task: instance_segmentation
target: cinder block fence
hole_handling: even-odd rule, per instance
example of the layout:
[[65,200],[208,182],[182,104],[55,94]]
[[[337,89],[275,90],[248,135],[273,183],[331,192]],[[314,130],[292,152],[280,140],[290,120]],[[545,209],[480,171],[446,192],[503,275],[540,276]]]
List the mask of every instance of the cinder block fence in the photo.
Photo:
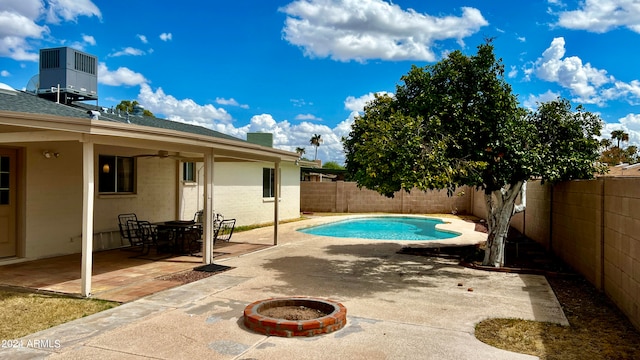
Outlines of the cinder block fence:
[[[552,186],[529,181],[527,191],[527,210],[513,217],[512,226],[530,238],[540,243],[572,267],[607,295],[629,318],[636,328],[640,328],[640,177],[603,177],[595,180],[566,182]],[[301,212],[360,213],[381,212],[415,214],[442,213],[472,214],[482,218],[486,217],[483,194],[466,187],[458,189],[452,197],[448,197],[446,191],[399,191],[391,200],[368,189],[359,189],[354,182],[301,182]]]

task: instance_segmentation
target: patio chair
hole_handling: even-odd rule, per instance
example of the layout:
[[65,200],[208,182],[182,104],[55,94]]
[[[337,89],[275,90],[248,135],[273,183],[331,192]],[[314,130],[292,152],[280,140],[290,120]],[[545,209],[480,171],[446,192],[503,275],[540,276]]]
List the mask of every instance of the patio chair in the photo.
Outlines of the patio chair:
[[203,211],[205,210],[198,210],[194,215],[194,219],[192,220],[196,223],[202,223],[203,215]]
[[236,219],[226,219],[220,221],[216,229],[214,229],[214,237],[213,242],[215,246],[216,241],[222,241],[229,242],[233,233],[235,227]]
[[137,232],[131,230],[128,223],[132,221],[137,223],[138,221],[137,217],[135,213],[118,214],[119,228],[120,233],[122,241],[127,240],[131,247],[138,247],[142,246],[142,240]]

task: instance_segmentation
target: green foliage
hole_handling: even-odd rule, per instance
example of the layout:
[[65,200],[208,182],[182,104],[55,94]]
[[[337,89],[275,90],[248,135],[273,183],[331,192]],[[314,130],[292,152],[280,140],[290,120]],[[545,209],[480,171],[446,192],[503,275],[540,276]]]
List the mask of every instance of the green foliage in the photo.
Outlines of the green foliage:
[[[139,105],[139,102],[135,100],[134,101],[122,100],[117,106],[116,104],[116,109],[120,110],[121,111],[125,111],[129,113],[133,113],[135,105]],[[155,117],[155,115],[150,111],[146,109],[143,110],[143,115],[146,116]]]
[[339,170],[343,170],[345,169],[344,166],[341,165],[334,161],[328,161],[322,165],[322,168],[329,169]]
[[364,114],[356,119],[348,137],[343,140],[346,156],[346,167],[358,184],[390,197],[401,189],[448,189],[451,195],[457,186],[465,185],[474,186],[490,193],[511,184],[534,177],[553,182],[579,178],[591,178],[599,169],[594,165],[598,157],[599,142],[594,137],[600,134],[602,124],[599,117],[578,107],[573,112],[568,101],[560,99],[543,104],[533,113],[519,107],[516,97],[503,77],[504,68],[493,52],[493,46],[490,41],[478,47],[477,55],[467,56],[457,50],[438,63],[421,68],[413,66],[409,73],[403,76],[394,97],[386,95],[378,96],[365,107]]
[[318,134],[314,134],[311,138],[310,140],[310,144],[316,147],[315,152],[314,160],[317,160],[317,154],[318,148],[323,142],[322,136]]

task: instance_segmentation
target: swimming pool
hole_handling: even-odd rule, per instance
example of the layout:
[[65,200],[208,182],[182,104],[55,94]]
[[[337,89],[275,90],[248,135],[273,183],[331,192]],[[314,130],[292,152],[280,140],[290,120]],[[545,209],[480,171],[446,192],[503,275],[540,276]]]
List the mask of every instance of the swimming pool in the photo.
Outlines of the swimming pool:
[[461,233],[439,230],[434,227],[438,224],[443,224],[443,220],[431,218],[385,216],[379,217],[367,217],[350,219],[297,230],[304,233],[315,235],[348,238],[357,238],[381,240],[398,240],[421,241],[446,239],[457,237]]

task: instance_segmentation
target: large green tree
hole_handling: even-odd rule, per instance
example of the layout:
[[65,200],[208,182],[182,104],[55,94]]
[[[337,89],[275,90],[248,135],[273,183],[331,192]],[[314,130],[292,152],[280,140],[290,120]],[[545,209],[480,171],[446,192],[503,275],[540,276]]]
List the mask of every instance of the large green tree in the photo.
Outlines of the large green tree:
[[525,209],[525,203],[516,205],[516,199],[520,193],[525,200],[526,181],[533,177],[552,182],[581,178],[591,178],[600,169],[597,164],[599,143],[595,136],[599,135],[602,125],[599,117],[579,107],[573,111],[568,101],[560,99],[539,105],[537,112],[531,112],[521,108],[509,85],[504,79],[504,68],[500,60],[495,57],[492,42],[479,45],[477,55],[467,56],[459,51],[452,52],[438,63],[421,68],[413,66],[409,73],[403,76],[394,96],[380,95],[367,105],[363,115],[356,118],[349,136],[344,139],[347,169],[359,185],[391,197],[400,189],[409,190],[447,189],[452,195],[458,187],[466,185],[481,189],[486,197],[488,233],[484,264],[499,267],[504,264],[504,243],[512,215]]
[[[134,111],[134,107],[140,103],[136,100],[132,101],[126,100],[122,100],[117,106],[116,104],[116,109],[117,109],[121,111],[125,111],[129,113],[133,113]],[[143,110],[143,115],[146,116],[155,117],[155,115],[150,111],[146,109]]]

